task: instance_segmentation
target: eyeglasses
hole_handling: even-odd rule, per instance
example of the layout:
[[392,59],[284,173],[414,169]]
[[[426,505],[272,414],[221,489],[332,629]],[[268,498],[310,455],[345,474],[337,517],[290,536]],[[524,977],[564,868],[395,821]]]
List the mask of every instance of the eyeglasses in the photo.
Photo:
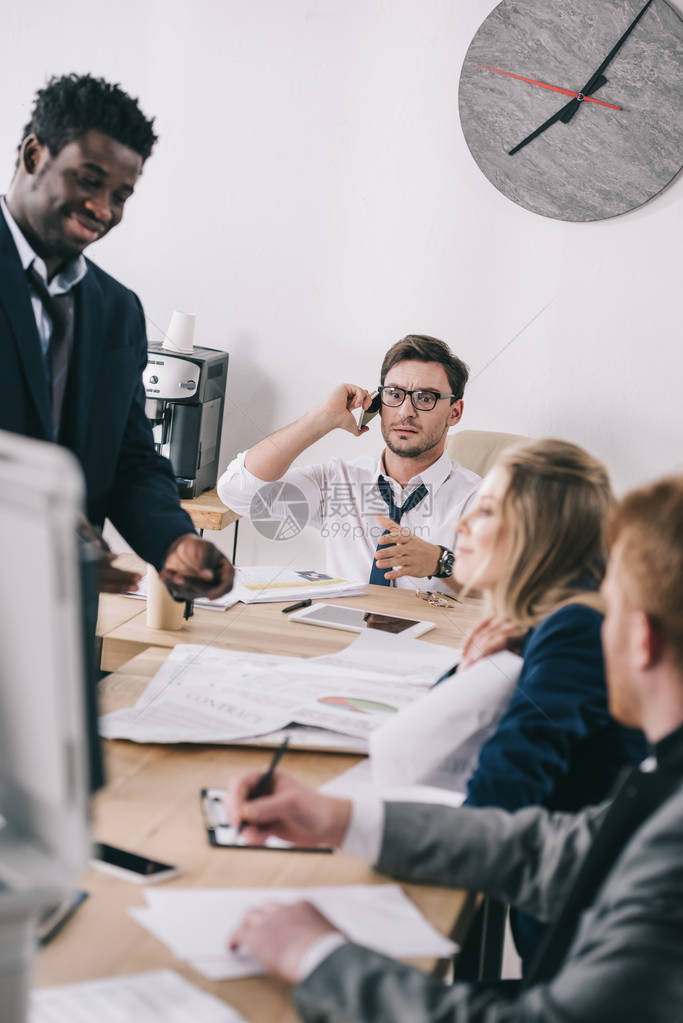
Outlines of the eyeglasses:
[[378,391],[383,405],[390,407],[398,407],[402,405],[409,394],[414,408],[419,411],[429,411],[434,409],[438,400],[444,398],[454,399],[458,396],[452,394],[435,392],[430,390],[409,390],[396,386],[379,386]]
[[432,591],[416,590],[415,594],[419,599],[423,600],[433,607],[448,607],[453,608],[454,604],[463,603],[460,599],[445,593]]

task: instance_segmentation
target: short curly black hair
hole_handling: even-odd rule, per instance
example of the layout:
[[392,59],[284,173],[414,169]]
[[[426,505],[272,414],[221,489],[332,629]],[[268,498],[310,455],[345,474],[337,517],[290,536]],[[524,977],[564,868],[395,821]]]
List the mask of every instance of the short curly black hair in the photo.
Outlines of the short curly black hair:
[[136,100],[123,91],[118,84],[112,84],[99,77],[72,74],[51,77],[44,88],[37,92],[30,120],[24,129],[19,149],[28,135],[35,134],[41,144],[47,145],[51,155],[55,156],[68,144],[94,129],[111,137],[139,154],[144,162],[150,155],[157,138],[153,130],[154,121],[146,118],[140,109]]

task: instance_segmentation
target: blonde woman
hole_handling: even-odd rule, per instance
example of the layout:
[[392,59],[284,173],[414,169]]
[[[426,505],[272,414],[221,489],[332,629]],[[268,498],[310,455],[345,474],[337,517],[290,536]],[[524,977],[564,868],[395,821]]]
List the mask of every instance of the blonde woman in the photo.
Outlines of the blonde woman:
[[[496,806],[511,810],[535,804],[562,811],[575,811],[605,798],[622,766],[647,755],[643,735],[620,726],[609,716],[600,636],[602,616],[598,590],[606,563],[605,521],[613,499],[606,468],[581,448],[558,439],[527,442],[504,453],[482,483],[473,508],[458,524],[455,575],[459,583],[483,591],[489,614],[472,635],[464,651],[464,665],[514,642],[524,659],[516,690],[493,735],[482,746],[477,767],[467,786],[467,805]],[[542,928],[520,914],[514,927],[518,948],[527,966],[537,946]]]

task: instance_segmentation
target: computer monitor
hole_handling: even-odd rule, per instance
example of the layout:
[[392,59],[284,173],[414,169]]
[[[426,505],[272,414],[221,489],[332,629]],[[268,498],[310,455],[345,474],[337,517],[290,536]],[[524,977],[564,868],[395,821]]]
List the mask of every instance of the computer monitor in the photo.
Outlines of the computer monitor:
[[84,483],[76,459],[58,446],[0,432],[0,1003],[3,1021],[25,1020],[29,970],[34,948],[35,921],[40,911],[62,898],[86,863],[88,852],[88,743],[84,699],[85,681],[83,608],[77,525],[83,507]]

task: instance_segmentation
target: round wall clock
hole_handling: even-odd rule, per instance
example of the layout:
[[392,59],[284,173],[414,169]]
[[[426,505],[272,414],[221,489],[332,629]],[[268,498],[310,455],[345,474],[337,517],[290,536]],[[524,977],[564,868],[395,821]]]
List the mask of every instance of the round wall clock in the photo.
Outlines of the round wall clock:
[[463,131],[470,151],[485,176],[509,199],[538,214],[566,221],[592,221],[615,216],[638,207],[660,192],[678,173],[683,163],[683,19],[665,0],[502,0],[480,26],[467,52],[460,77],[459,108]]

